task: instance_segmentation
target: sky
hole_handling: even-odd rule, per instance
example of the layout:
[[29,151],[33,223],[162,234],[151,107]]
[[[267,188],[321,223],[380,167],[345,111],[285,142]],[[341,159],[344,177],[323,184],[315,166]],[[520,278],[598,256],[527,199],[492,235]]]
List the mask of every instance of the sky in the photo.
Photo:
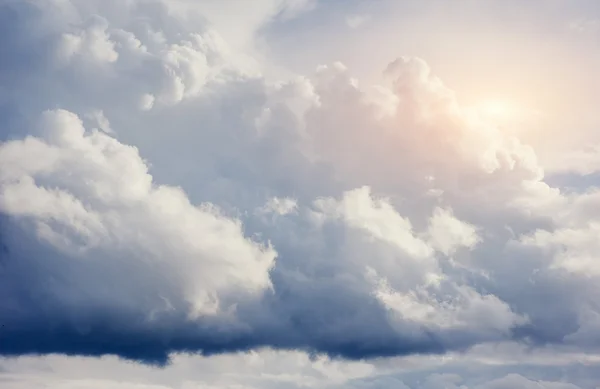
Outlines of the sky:
[[599,389],[600,383],[600,120],[596,106],[600,98],[600,2],[591,0],[0,0],[0,388],[5,389],[390,389]]

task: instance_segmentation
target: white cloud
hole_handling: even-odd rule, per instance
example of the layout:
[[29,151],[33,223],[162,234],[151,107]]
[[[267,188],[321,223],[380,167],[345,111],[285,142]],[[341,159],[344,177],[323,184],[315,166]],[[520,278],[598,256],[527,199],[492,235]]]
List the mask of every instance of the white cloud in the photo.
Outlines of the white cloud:
[[[265,350],[248,354],[239,354],[207,358],[184,356],[176,356],[172,365],[160,370],[133,364],[125,364],[115,359],[70,358],[55,356],[39,358],[31,357],[1,362],[5,373],[0,373],[0,382],[8,389],[15,389],[45,387],[50,389],[79,388],[85,389],[130,387],[143,389],[220,388],[329,388],[333,389],[350,388],[384,388],[391,387],[415,389],[426,388],[434,389],[457,388],[476,389],[521,388],[575,389],[593,387],[598,363],[563,367],[558,375],[549,374],[544,378],[524,366],[513,365],[520,373],[506,373],[502,366],[479,362],[468,352],[454,358],[433,358],[417,360],[395,359],[390,368],[381,363],[351,362],[337,361],[324,358],[309,359],[305,354],[294,352],[274,352]],[[579,375],[578,384],[570,383],[574,373]],[[539,365],[549,370],[558,370],[551,365]]]
[[384,199],[373,199],[367,187],[363,187],[346,193],[340,202],[333,199],[318,199],[315,204],[318,210],[328,217],[335,218],[340,218],[346,222],[348,226],[363,230],[373,237],[394,245],[411,257],[421,260],[431,256],[433,251],[427,244],[413,235],[412,227],[410,221],[400,216],[389,202]]
[[459,247],[473,248],[480,239],[477,234],[476,228],[469,224],[461,221],[455,218],[451,210],[446,209],[436,208],[431,218],[428,231],[429,239],[433,247],[434,247],[446,255],[452,255]]
[[530,380],[518,374],[510,374],[503,378],[491,381],[477,387],[483,389],[505,389],[518,387],[525,389],[541,388],[548,389],[577,389],[577,386],[569,383],[540,381],[536,380]]
[[[403,56],[391,62],[376,85],[363,85],[342,62],[321,66],[311,75],[279,76],[247,56],[256,33],[271,21],[289,20],[318,5],[309,1],[216,2],[82,1],[0,4],[15,12],[8,59],[0,63],[0,71],[10,75],[2,92],[10,106],[0,118],[0,206],[3,250],[0,274],[0,352],[11,357],[24,354],[113,355],[161,364],[172,353],[174,364],[162,373],[108,359],[82,361],[71,357],[39,357],[59,373],[41,373],[21,359],[8,360],[3,378],[13,386],[94,387],[186,388],[191,387],[376,387],[481,389],[539,385],[551,388],[572,388],[548,372],[542,377],[515,367],[485,347],[494,342],[531,345],[532,353],[554,346],[556,365],[565,365],[577,353],[597,353],[600,330],[598,310],[598,195],[595,189],[570,195],[546,182],[534,148],[482,118],[473,116],[423,59]],[[440,367],[472,347],[470,358],[513,369],[473,378],[463,371],[444,372]],[[418,384],[402,371],[387,371],[385,359],[351,362],[333,358],[360,359],[393,357],[422,366]],[[592,172],[593,157],[569,161],[570,171]],[[249,353],[195,357],[177,353],[230,353],[242,350]],[[90,362],[93,371],[68,372],[65,366],[83,366]],[[351,19],[348,25],[356,27],[367,21]],[[202,373],[194,374],[194,363],[202,364]],[[447,353],[446,357],[420,354]]]
[[[268,271],[274,264],[275,252],[245,239],[239,222],[225,218],[211,205],[193,206],[180,188],[155,185],[135,147],[120,144],[117,140],[97,131],[86,132],[79,117],[67,111],[50,111],[44,113],[38,137],[5,143],[0,148],[0,159],[8,162],[2,165],[1,175],[0,209],[6,214],[26,223],[23,228],[35,228],[39,237],[76,261],[86,258],[93,261],[131,261],[142,266],[155,266],[160,273],[169,268],[170,276],[196,314],[209,313],[220,308],[220,299],[235,290],[245,293],[258,293],[270,286]],[[30,163],[33,154],[37,160],[35,164]]]
[[99,18],[95,18],[86,29],[80,31],[75,33],[64,33],[61,38],[58,50],[61,56],[60,61],[70,61],[74,56],[79,55],[84,58],[88,58],[98,63],[112,63],[117,61],[119,55],[115,49],[115,42],[111,41],[107,32],[108,25],[105,19]]
[[475,331],[479,329],[506,332],[517,323],[525,323],[527,320],[512,313],[507,305],[496,297],[491,295],[483,296],[472,289],[464,286],[454,286],[454,296],[446,301],[437,301],[424,287],[404,293],[397,292],[390,287],[385,279],[379,279],[376,294],[378,298],[385,306],[402,319],[421,324],[429,328],[459,329],[472,326],[472,323],[478,323],[470,330]]
[[268,214],[271,213],[279,215],[285,215],[293,213],[297,210],[297,203],[294,199],[288,198],[275,198],[270,199],[260,211],[262,213]]
[[581,175],[588,175],[600,171],[600,146],[593,146],[584,150],[578,150],[570,151],[555,160],[548,168],[551,172],[558,173],[573,173]]

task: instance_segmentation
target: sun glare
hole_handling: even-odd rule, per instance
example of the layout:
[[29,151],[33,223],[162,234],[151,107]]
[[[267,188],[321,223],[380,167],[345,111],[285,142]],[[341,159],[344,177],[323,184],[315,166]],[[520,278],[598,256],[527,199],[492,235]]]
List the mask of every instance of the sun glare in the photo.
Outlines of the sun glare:
[[479,105],[478,109],[483,115],[494,118],[506,118],[510,117],[514,115],[516,111],[515,107],[510,103],[506,101],[498,100],[488,100]]

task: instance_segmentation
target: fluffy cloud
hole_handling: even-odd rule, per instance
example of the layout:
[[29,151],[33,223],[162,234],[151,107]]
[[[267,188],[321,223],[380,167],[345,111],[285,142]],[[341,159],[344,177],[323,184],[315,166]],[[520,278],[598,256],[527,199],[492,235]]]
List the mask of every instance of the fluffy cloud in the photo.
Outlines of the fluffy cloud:
[[[532,388],[565,389],[594,388],[597,381],[597,362],[573,363],[557,367],[548,360],[535,362],[539,355],[512,348],[509,353],[518,359],[525,356],[529,362],[522,364],[501,358],[489,363],[481,362],[474,353],[441,357],[417,357],[395,358],[387,365],[380,362],[352,362],[331,360],[325,357],[309,358],[306,354],[298,352],[278,352],[265,350],[243,354],[231,354],[205,358],[180,355],[175,357],[172,364],[162,369],[154,369],[145,365],[123,363],[114,358],[69,358],[62,356],[49,356],[41,358],[24,357],[0,362],[3,371],[0,376],[3,387],[11,389],[46,387],[52,389],[74,388],[91,389],[100,387],[107,388],[121,388],[125,387],[182,389],[195,388],[319,388],[337,389],[348,388],[385,388],[434,389],[457,388],[466,389],[517,388]],[[572,356],[574,361],[579,358]]]
[[[214,354],[267,348],[304,351],[354,359],[463,351],[493,342],[521,342],[530,346],[554,345],[597,353],[600,336],[598,272],[594,260],[598,251],[597,192],[567,193],[547,184],[533,148],[461,106],[455,95],[421,58],[399,57],[387,66],[378,85],[362,85],[341,62],[319,67],[312,75],[273,77],[266,67],[248,57],[243,41],[216,31],[226,29],[220,8],[242,3],[133,1],[45,1],[4,3],[0,9],[6,20],[0,28],[9,37],[0,64],[3,83],[0,122],[0,198],[2,253],[0,272],[0,354],[12,356],[27,354],[112,355],[160,364],[176,353]],[[312,2],[263,1],[247,8],[252,14],[241,29],[249,34],[271,18],[291,17]],[[459,375],[432,375],[418,387],[497,388],[531,384],[525,376],[503,376],[487,383],[463,384]]]
[[[5,332],[4,352],[36,351],[17,340],[38,325],[29,321],[30,315],[52,324],[44,330],[50,343],[54,332],[64,326],[65,330],[93,337],[97,331],[119,332],[154,331],[176,318],[182,326],[189,319],[229,312],[237,302],[256,297],[271,287],[269,276],[276,254],[272,248],[261,246],[245,238],[240,222],[223,217],[211,204],[193,206],[180,188],[155,185],[136,149],[122,144],[102,132],[94,131],[87,134],[77,116],[66,111],[44,112],[40,125],[40,136],[4,143],[0,151],[2,192],[0,210],[25,232],[29,230],[45,254],[8,249],[6,266],[3,270],[3,299],[6,303]],[[107,328],[96,319],[97,314],[111,321]],[[32,298],[36,301],[31,305],[25,301]],[[27,284],[34,287],[27,292]]]

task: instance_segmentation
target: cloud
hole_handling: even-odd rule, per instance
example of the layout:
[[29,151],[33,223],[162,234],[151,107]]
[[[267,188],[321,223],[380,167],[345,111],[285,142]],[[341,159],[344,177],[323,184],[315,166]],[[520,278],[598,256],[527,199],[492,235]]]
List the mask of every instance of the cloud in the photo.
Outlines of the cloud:
[[[279,352],[263,350],[257,352],[216,356],[208,358],[185,355],[175,356],[172,364],[161,370],[139,364],[123,363],[114,358],[69,358],[62,356],[48,356],[39,358],[25,357],[0,362],[3,368],[0,379],[4,387],[11,389],[46,387],[53,389],[74,388],[90,389],[99,387],[114,388],[128,387],[177,389],[202,387],[211,388],[327,388],[331,389],[350,388],[381,388],[394,387],[415,389],[420,388],[455,388],[480,389],[509,387],[514,388],[592,388],[597,381],[597,363],[560,365],[560,367],[545,363],[536,366],[516,363],[507,358],[500,363],[482,363],[470,353],[448,357],[418,357],[396,358],[387,365],[383,361],[355,362],[332,360],[325,357],[312,358],[300,352]],[[513,349],[511,354],[520,357],[524,355]]]
[[296,212],[297,208],[297,203],[294,199],[288,198],[279,198],[275,197],[268,200],[264,207],[259,210],[260,213],[267,214],[285,215]]
[[[2,190],[0,209],[23,231],[31,231],[39,250],[45,250],[46,254],[37,253],[10,252],[2,277],[4,281],[3,298],[9,305],[4,320],[3,349],[5,353],[35,352],[37,347],[17,338],[41,330],[39,342],[52,344],[61,331],[67,332],[64,336],[82,337],[106,336],[111,333],[143,332],[162,327],[177,316],[180,325],[199,317],[229,310],[233,303],[257,296],[272,286],[268,275],[277,254],[271,249],[245,239],[240,222],[223,217],[213,205],[193,206],[179,188],[155,185],[136,149],[125,145],[99,131],[86,133],[79,118],[68,111],[47,111],[42,117],[39,136],[4,143],[0,149]],[[32,282],[40,287],[31,291],[36,297],[36,303],[28,304],[21,290],[25,282]],[[68,351],[70,341],[62,338],[62,344],[48,345],[48,351]],[[42,329],[28,319],[32,314],[55,325]],[[82,347],[79,352],[94,353],[92,340],[91,348]],[[95,315],[106,316],[99,323]],[[42,271],[44,262],[52,267]],[[74,327],[67,323],[74,319]],[[35,163],[30,157],[36,155]]]
[[572,31],[579,33],[597,33],[600,29],[600,20],[596,19],[580,19],[569,23],[568,28]]
[[[10,356],[30,354],[111,355],[162,365],[178,353],[218,354],[261,349],[294,350],[352,359],[458,352],[494,342],[521,342],[530,346],[556,345],[596,352],[598,335],[597,276],[592,259],[597,252],[596,192],[567,194],[545,182],[534,148],[463,108],[454,94],[421,58],[399,57],[386,67],[377,85],[362,85],[341,62],[320,66],[313,74],[275,77],[223,38],[224,8],[238,4],[145,1],[3,3],[1,13],[13,15],[1,29],[11,32],[0,67],[5,83],[0,122],[0,204],[3,251],[0,272],[0,354]],[[252,12],[241,31],[252,31],[288,9],[298,11],[308,3],[264,2],[243,8]],[[452,376],[434,376],[427,385],[463,385]]]
[[569,383],[536,381],[530,380],[522,376],[516,374],[512,374],[500,379],[491,381],[479,386],[481,389],[498,389],[520,387],[525,389],[541,387],[551,389],[577,389],[578,387]]
[[436,208],[430,220],[430,224],[428,233],[429,235],[430,244],[446,255],[453,254],[459,247],[473,247],[478,243],[479,239],[476,228],[455,218],[451,211],[447,209]]
[[346,17],[346,23],[349,28],[354,29],[358,28],[365,24],[369,22],[371,18],[370,15],[352,15]]
[[550,167],[551,171],[558,174],[564,174],[569,173],[581,175],[583,176],[592,174],[600,171],[600,147],[594,146],[584,150],[577,150],[566,153]]

